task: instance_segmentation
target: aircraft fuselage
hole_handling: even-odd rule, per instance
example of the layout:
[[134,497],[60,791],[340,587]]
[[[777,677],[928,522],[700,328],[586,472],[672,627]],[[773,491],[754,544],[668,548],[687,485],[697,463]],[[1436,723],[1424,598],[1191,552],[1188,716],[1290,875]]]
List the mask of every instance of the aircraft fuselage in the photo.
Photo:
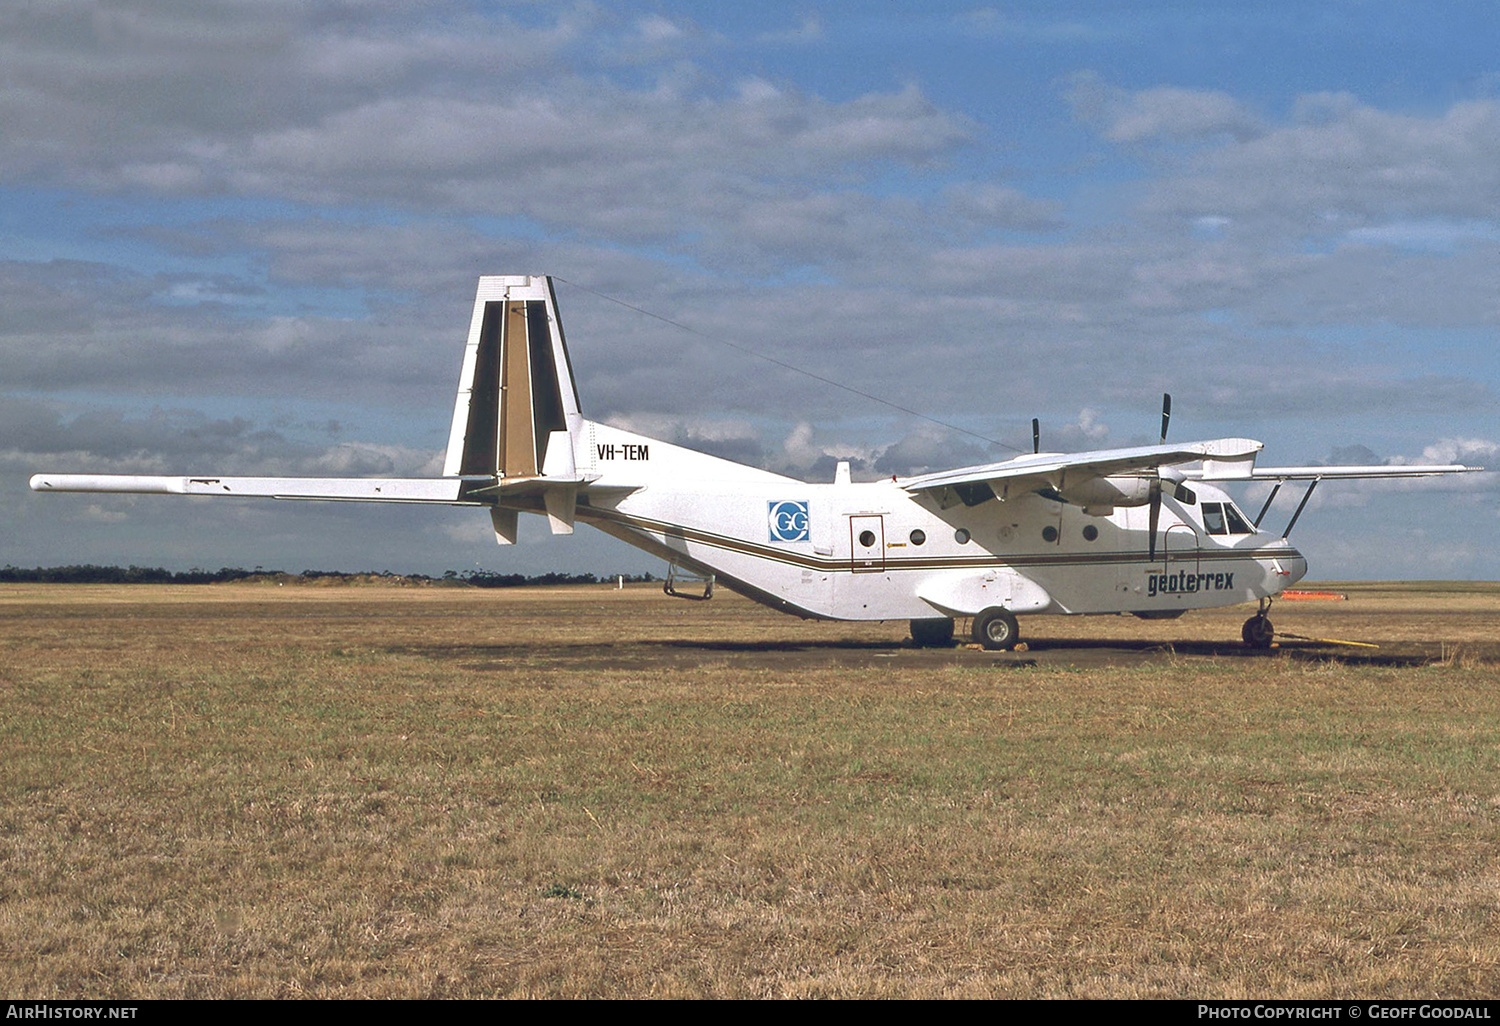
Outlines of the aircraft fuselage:
[[807,484],[603,425],[588,423],[587,452],[574,452],[581,469],[600,474],[577,518],[669,561],[715,578],[765,603],[804,616],[857,620],[915,619],[971,615],[997,605],[1016,613],[1088,614],[1130,612],[1151,616],[1250,602],[1276,594],[1307,572],[1304,557],[1285,540],[1265,532],[1210,534],[1203,511],[1232,501],[1217,488],[1199,483],[1193,504],[1163,496],[1155,558],[1148,558],[1148,520],[1145,506],[1115,508],[1109,515],[1091,515],[1079,507],[1030,492],[942,508],[932,493],[911,494],[894,481]]

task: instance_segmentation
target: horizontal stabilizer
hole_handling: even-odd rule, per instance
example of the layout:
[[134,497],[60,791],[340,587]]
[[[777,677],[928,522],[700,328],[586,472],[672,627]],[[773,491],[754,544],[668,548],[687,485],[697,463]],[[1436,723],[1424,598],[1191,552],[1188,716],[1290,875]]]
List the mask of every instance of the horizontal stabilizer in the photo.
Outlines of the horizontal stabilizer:
[[86,492],[188,495],[316,500],[483,505],[483,500],[473,496],[471,483],[460,478],[400,479],[234,477],[193,477],[114,475],[37,474],[30,479],[30,487],[37,492]]
[[546,476],[538,475],[529,477],[471,482],[465,494],[471,496],[487,496],[500,499],[540,496],[557,489],[581,489],[598,479],[598,475],[585,476],[579,475],[566,475]]

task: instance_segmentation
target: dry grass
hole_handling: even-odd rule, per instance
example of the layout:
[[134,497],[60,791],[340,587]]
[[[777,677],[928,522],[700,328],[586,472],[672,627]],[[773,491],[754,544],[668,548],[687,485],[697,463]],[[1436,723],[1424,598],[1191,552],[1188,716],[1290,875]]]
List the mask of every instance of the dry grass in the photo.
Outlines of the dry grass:
[[[1372,592],[1336,607],[1279,610],[1278,625],[1313,637],[1423,632],[1455,653],[1431,666],[1396,668],[1288,658],[1156,657],[1119,664],[1022,668],[979,652],[910,659],[898,625],[799,624],[725,595],[705,604],[670,602],[655,592],[12,586],[0,590],[0,991],[14,997],[449,996],[898,996],[1493,997],[1500,993],[1500,670],[1484,653],[1500,632],[1500,590]],[[1151,636],[1175,647],[1237,634],[1244,610],[1161,624],[1122,619],[1025,623],[1032,637]]]

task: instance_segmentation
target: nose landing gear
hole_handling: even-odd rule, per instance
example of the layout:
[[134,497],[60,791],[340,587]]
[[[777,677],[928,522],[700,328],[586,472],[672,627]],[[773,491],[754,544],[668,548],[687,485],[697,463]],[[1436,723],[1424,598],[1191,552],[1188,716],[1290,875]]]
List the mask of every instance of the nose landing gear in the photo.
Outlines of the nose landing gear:
[[1242,627],[1242,640],[1246,646],[1255,649],[1270,649],[1275,636],[1274,629],[1268,615],[1271,604],[1270,599],[1262,599],[1257,614],[1246,621]]

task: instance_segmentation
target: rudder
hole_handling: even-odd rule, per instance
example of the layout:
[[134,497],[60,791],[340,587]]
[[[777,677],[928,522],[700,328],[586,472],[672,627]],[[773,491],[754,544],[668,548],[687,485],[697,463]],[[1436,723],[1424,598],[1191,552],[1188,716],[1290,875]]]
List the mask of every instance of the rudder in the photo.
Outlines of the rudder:
[[572,441],[583,423],[551,278],[543,276],[487,276],[479,279],[444,465],[444,476],[513,478],[572,477],[575,473]]

